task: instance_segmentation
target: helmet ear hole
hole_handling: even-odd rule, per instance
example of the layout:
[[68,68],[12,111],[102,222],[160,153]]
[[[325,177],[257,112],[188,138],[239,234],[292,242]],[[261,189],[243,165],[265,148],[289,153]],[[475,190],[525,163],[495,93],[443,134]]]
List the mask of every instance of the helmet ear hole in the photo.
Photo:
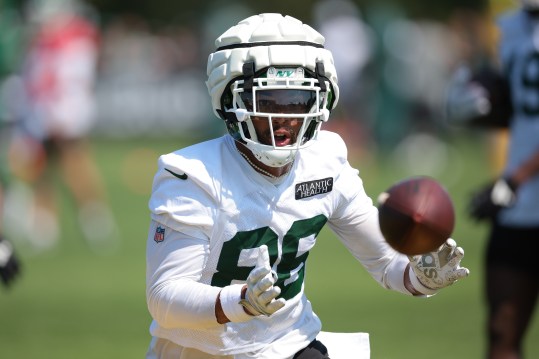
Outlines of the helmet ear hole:
[[223,93],[222,97],[221,98],[221,111],[225,111],[228,109],[232,108],[232,106],[233,96],[229,86],[227,86]]

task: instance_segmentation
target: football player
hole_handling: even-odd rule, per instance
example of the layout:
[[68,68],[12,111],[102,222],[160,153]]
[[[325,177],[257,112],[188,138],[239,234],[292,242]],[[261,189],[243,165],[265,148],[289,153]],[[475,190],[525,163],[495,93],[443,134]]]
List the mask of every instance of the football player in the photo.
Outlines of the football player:
[[[316,30],[292,17],[279,14],[263,14],[250,17],[229,29],[216,40],[216,50],[208,56],[207,85],[215,113],[225,124],[229,134],[161,156],[149,204],[152,219],[147,244],[147,304],[153,320],[150,329],[152,340],[146,358],[330,358],[326,348],[317,338],[321,324],[304,292],[306,261],[320,231],[327,224],[352,254],[383,287],[410,295],[428,296],[468,275],[468,270],[460,266],[464,251],[450,238],[438,251],[426,255],[436,258],[434,262],[421,261],[421,256],[409,258],[392,250],[384,240],[379,228],[377,209],[365,192],[357,170],[348,164],[346,146],[338,134],[320,130],[340,98],[337,77],[331,53],[324,48],[324,39]],[[428,278],[424,274],[426,264],[436,275]]]
[[[61,0],[53,1],[35,0],[28,3],[28,17],[32,35],[25,56],[22,74],[26,107],[21,126],[21,142],[35,143],[43,154],[42,170],[36,172],[30,182],[33,188],[33,215],[29,219],[31,229],[42,234],[29,240],[40,248],[47,248],[55,244],[61,238],[58,200],[54,195],[55,184],[50,174],[58,168],[76,206],[78,224],[88,246],[98,254],[107,254],[117,249],[119,244],[114,216],[108,202],[105,185],[91,150],[90,135],[96,120],[96,101],[94,89],[99,51],[100,32],[98,26],[85,10],[92,7],[83,0]],[[16,157],[19,151],[14,151]]]
[[[499,17],[497,25],[501,35],[498,45],[502,81],[498,82],[499,86],[490,86],[485,82],[471,81],[468,87],[461,87],[461,99],[469,99],[460,103],[454,97],[447,100],[453,114],[459,113],[464,116],[455,116],[452,120],[459,120],[463,123],[482,124],[490,127],[497,122],[509,128],[509,144],[506,162],[500,177],[474,195],[470,203],[470,215],[475,219],[488,221],[491,227],[488,239],[486,259],[486,291],[488,306],[487,336],[488,340],[487,359],[522,359],[523,340],[535,307],[539,290],[539,273],[535,264],[535,254],[539,249],[539,84],[538,76],[539,58],[537,35],[539,28],[539,0],[521,0],[522,6]],[[507,92],[504,98],[497,98],[491,94],[497,91]],[[503,82],[508,84],[507,90],[503,90]],[[469,73],[467,78],[471,79],[475,76]]]

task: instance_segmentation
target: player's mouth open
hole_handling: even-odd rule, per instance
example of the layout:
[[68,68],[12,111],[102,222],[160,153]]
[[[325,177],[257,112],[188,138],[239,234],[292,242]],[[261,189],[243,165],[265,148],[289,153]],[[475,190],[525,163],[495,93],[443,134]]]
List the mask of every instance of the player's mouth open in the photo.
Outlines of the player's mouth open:
[[281,147],[286,146],[291,144],[292,140],[292,135],[289,131],[281,129],[274,131],[274,138],[275,144],[277,147]]

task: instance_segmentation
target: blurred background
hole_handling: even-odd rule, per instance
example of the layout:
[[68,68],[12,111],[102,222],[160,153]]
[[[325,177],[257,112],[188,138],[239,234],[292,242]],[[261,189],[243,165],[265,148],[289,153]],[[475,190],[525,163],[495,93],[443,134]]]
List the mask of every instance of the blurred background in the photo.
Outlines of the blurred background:
[[[239,20],[260,12],[278,12],[294,16],[313,26],[326,37],[326,47],[333,51],[341,90],[341,100],[325,128],[341,133],[349,145],[351,163],[358,168],[372,199],[398,180],[414,175],[429,175],[441,181],[451,193],[458,213],[454,236],[467,253],[462,264],[471,269],[471,277],[429,299],[412,298],[383,290],[366,273],[329,231],[323,231],[308,263],[306,290],[327,331],[361,331],[371,333],[372,359],[482,358],[484,354],[483,252],[487,227],[473,222],[466,216],[466,204],[473,189],[498,175],[504,160],[505,134],[503,130],[479,131],[448,126],[443,117],[443,98],[451,74],[462,60],[476,64],[491,61],[497,40],[492,21],[500,12],[518,6],[517,0],[400,0],[311,0],[259,2],[245,1],[162,1],[0,0],[0,198],[3,192],[0,233],[11,241],[22,263],[21,277],[8,288],[0,288],[0,358],[143,358],[149,341],[148,327],[151,321],[145,303],[145,246],[149,222],[148,200],[158,155],[225,133],[223,124],[212,113],[205,85],[207,55],[214,50],[214,39]],[[539,357],[539,322],[530,329],[525,349],[528,358]]]

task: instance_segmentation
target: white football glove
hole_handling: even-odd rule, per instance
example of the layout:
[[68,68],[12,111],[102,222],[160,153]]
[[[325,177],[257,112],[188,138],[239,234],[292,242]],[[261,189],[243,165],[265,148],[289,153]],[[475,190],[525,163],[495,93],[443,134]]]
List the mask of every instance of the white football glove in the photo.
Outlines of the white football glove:
[[461,124],[480,116],[487,115],[491,109],[491,104],[489,99],[487,90],[480,85],[471,81],[472,73],[468,67],[462,66],[455,71],[447,88],[446,102],[445,106],[447,119],[454,124]]
[[464,255],[464,251],[461,247],[457,247],[456,242],[450,238],[437,249],[439,250],[428,253],[422,255],[410,256],[410,265],[415,275],[410,275],[411,282],[415,289],[424,294],[429,295],[435,294],[438,290],[451,285],[458,280],[466,277],[470,274],[468,269],[460,266],[460,263]]
[[266,245],[262,245],[259,249],[257,264],[248,277],[246,282],[247,286],[247,290],[244,299],[240,300],[240,304],[249,312],[255,316],[262,315],[270,316],[285,305],[285,298],[274,299],[282,292],[280,288],[274,285],[276,278],[274,278],[270,265],[268,249]]

